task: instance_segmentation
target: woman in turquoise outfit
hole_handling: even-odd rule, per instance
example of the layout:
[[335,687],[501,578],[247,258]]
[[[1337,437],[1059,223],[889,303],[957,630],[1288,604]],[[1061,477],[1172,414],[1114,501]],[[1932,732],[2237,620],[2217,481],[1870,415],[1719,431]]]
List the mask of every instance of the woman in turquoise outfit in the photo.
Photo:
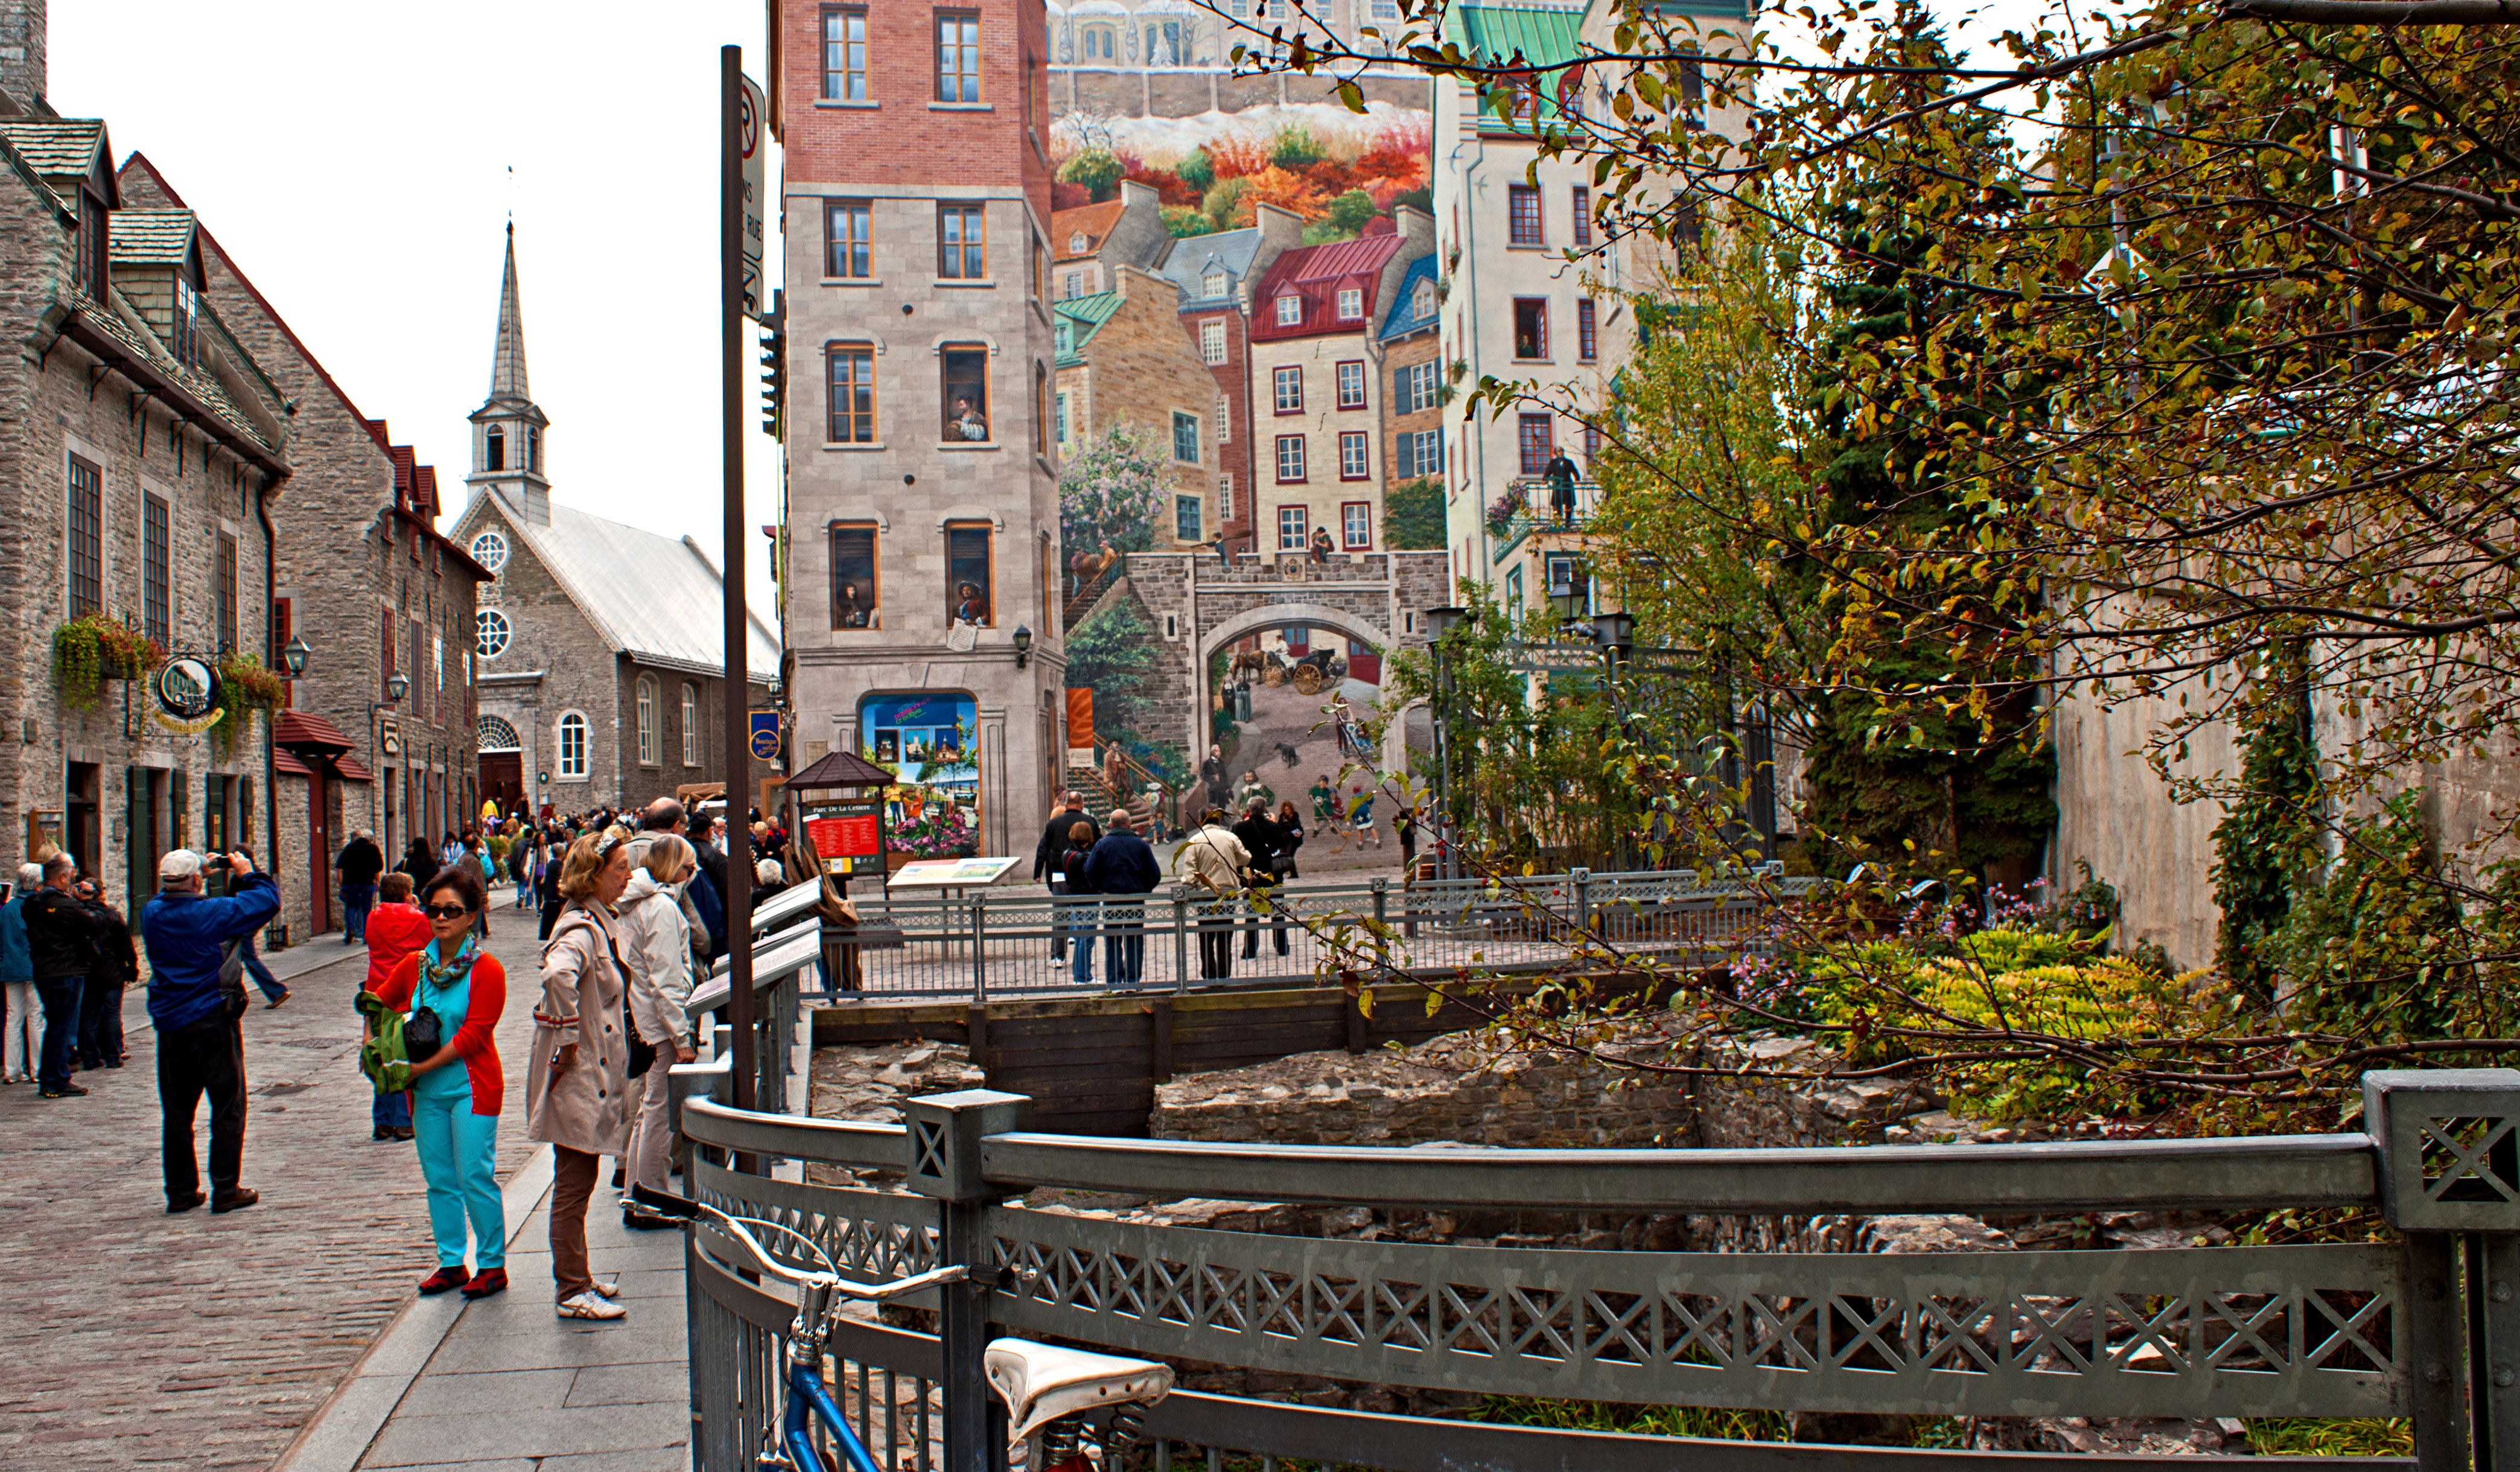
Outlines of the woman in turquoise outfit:
[[[504,1210],[495,1169],[498,1119],[503,1103],[503,1077],[495,1042],[495,1028],[504,1007],[506,980],[500,961],[479,949],[474,927],[486,904],[486,890],[476,865],[461,862],[428,881],[422,904],[433,936],[427,946],[402,960],[377,992],[382,1001],[396,1009],[425,1007],[438,1015],[445,1044],[428,1057],[412,1059],[413,1127],[425,1179],[438,1267],[418,1288],[428,1296],[460,1287],[468,1298],[482,1298],[506,1288]],[[472,1270],[466,1269],[468,1219],[471,1229]]]

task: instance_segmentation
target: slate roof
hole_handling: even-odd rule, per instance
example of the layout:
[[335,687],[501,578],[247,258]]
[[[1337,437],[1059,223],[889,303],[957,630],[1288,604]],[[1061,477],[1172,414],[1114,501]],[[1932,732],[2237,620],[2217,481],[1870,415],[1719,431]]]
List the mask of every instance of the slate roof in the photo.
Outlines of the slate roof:
[[[1235,304],[1237,288],[1247,274],[1260,243],[1260,230],[1255,226],[1240,229],[1174,240],[1156,273],[1173,282],[1181,291],[1180,308],[1184,311],[1209,309]],[[1204,277],[1216,268],[1228,274],[1228,293],[1220,297],[1205,296]]]
[[[611,648],[644,663],[706,675],[723,674],[723,580],[719,570],[687,537],[679,540],[587,513],[555,501],[549,503],[550,524],[528,522],[520,505],[502,492],[490,491],[512,531],[532,550]],[[748,610],[747,669],[751,680],[767,682],[778,674],[781,650],[779,638],[755,611]]]
[[1381,334],[1382,340],[1388,341],[1437,326],[1441,303],[1430,301],[1428,312],[1421,316],[1413,314],[1413,307],[1419,284],[1432,284],[1437,276],[1435,255],[1430,252],[1411,262],[1397,286],[1395,299],[1390,303]]
[[113,210],[109,225],[109,253],[112,264],[183,267],[188,261],[195,235],[195,215],[188,209],[132,209]]
[[[1062,261],[1084,257],[1098,251],[1110,231],[1120,222],[1125,206],[1122,201],[1114,200],[1054,212],[1051,219],[1052,245],[1055,259]],[[1071,237],[1079,231],[1086,235],[1086,243],[1082,249],[1071,248]]]
[[[104,120],[22,117],[0,118],[0,137],[18,152],[33,171],[49,180],[85,177],[97,166],[99,156],[107,146]],[[74,200],[55,191],[65,204],[74,205]],[[109,160],[105,173],[111,191],[112,176]]]
[[1082,365],[1082,349],[1118,309],[1125,299],[1121,293],[1112,291],[1054,302],[1054,315],[1057,322],[1057,367],[1073,367]]

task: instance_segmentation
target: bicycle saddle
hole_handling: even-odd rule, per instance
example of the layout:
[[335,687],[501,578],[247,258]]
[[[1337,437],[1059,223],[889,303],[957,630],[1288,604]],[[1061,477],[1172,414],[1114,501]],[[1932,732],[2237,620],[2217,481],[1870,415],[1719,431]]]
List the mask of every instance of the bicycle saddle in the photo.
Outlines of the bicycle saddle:
[[1123,1402],[1153,1405],[1173,1389],[1174,1371],[1162,1364],[1052,1346],[1012,1337],[991,1341],[985,1350],[985,1374],[1015,1421],[1010,1439],[1022,1440],[1039,1428],[1075,1411]]

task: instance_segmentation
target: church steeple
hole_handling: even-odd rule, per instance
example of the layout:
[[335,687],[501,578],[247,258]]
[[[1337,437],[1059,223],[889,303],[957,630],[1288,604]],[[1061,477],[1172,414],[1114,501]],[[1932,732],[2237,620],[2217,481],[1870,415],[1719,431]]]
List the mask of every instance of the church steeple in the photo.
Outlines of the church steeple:
[[542,468],[547,419],[531,399],[528,385],[513,225],[509,223],[490,385],[484,404],[470,417],[474,428],[473,467],[467,483],[504,494],[528,522],[549,523],[549,483]]

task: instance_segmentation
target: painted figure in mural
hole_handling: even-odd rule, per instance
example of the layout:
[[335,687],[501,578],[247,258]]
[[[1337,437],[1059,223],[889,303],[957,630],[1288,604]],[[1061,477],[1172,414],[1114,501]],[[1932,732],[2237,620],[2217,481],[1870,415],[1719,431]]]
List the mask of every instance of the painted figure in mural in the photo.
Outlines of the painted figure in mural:
[[853,581],[844,585],[837,601],[836,613],[841,628],[866,628],[871,626],[873,609]]
[[968,398],[957,396],[954,403],[953,424],[954,437],[969,441],[985,441],[988,437],[988,429],[985,421]]
[[958,586],[954,618],[959,622],[976,625],[983,621],[986,615],[986,609],[980,598],[980,591],[976,583],[965,582]]

